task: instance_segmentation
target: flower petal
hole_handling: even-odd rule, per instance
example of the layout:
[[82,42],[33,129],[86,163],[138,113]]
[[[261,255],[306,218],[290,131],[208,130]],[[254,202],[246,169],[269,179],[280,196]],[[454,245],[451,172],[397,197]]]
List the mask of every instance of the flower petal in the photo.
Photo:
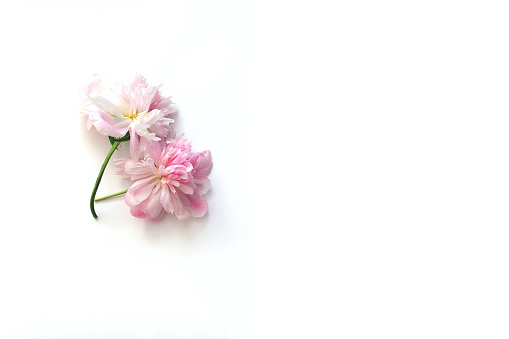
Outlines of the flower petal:
[[196,177],[203,177],[207,176],[210,172],[212,167],[211,155],[209,150],[208,150],[198,153],[199,157],[195,166],[194,165],[194,170],[193,175]]
[[112,116],[114,116],[118,118],[124,118],[124,116],[120,109],[117,106],[107,99],[101,96],[89,97],[90,101],[98,107],[102,112],[107,113]]
[[127,133],[130,122],[130,120],[123,118],[119,118],[112,116],[107,113],[100,111],[95,111],[90,113],[89,118],[92,121],[98,132],[104,135],[119,138],[123,136]]
[[129,188],[127,194],[126,192],[125,200],[128,205],[132,207],[133,206],[140,203],[149,197],[158,181],[157,177],[147,177],[149,178],[142,179],[137,181]]
[[200,217],[204,215],[207,212],[208,208],[208,204],[206,200],[200,194],[196,193],[195,194],[186,196],[188,197],[191,204],[191,208],[190,211],[192,216],[195,217]]

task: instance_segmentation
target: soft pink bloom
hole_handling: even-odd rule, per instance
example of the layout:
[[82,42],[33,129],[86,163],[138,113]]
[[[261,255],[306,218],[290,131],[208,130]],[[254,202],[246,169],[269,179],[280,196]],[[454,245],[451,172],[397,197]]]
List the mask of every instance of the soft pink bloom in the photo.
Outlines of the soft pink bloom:
[[176,139],[170,139],[166,141],[150,143],[144,158],[137,161],[127,158],[119,159],[114,162],[118,173],[133,182],[125,196],[125,200],[130,209],[132,215],[139,218],[146,218],[153,221],[160,220],[165,212],[175,214],[178,219],[186,219],[191,216],[200,217],[207,213],[208,205],[203,196],[210,188],[210,181],[207,177],[212,167],[210,151],[192,152],[190,142],[180,137]]
[[148,85],[145,78],[138,74],[127,84],[119,84],[109,83],[95,74],[89,84],[83,91],[83,107],[80,112],[88,117],[87,124],[88,129],[93,125],[101,134],[118,138],[124,136],[129,130],[131,156],[137,160],[152,142],[159,141],[167,137],[174,137],[174,132],[170,124],[175,121],[168,116],[175,112],[173,103],[169,97],[162,96],[159,90],[160,86],[154,86]]

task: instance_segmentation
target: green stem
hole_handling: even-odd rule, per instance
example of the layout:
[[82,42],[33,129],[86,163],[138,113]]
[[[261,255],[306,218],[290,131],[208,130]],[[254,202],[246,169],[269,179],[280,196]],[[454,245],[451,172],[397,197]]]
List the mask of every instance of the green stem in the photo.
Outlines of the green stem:
[[120,195],[127,193],[128,190],[126,190],[112,194],[99,198],[95,199],[95,202],[103,200]]
[[122,141],[115,141],[112,146],[104,161],[100,171],[97,178],[91,197],[90,202],[90,207],[92,214],[94,218],[98,218],[98,217],[95,211],[94,202],[98,187],[102,178],[104,171],[112,155],[118,146],[121,142]]

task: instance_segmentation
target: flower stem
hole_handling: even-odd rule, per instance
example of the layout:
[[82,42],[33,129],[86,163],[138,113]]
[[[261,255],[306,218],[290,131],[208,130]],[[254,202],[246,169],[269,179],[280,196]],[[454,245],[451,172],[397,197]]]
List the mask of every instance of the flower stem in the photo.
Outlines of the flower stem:
[[112,194],[99,198],[95,199],[95,202],[103,200],[120,195],[127,193],[128,190],[126,190]]
[[100,171],[97,178],[91,197],[90,202],[90,206],[91,212],[94,218],[98,218],[98,217],[95,211],[94,202],[98,187],[102,178],[104,171],[112,155],[118,146],[121,142],[122,141],[115,141],[112,145],[112,146],[104,161]]

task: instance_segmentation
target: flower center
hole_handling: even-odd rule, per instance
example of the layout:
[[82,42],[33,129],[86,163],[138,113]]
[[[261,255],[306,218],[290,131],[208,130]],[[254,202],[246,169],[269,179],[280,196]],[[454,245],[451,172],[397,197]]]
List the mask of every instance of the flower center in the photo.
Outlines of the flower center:
[[134,120],[137,116],[138,113],[135,111],[126,111],[128,112],[123,112],[123,115],[128,118],[132,120]]

